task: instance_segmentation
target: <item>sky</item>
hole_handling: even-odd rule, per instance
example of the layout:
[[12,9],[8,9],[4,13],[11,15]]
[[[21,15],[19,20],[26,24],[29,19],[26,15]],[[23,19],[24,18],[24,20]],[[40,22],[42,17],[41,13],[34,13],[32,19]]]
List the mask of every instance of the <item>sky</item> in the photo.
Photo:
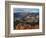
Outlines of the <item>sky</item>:
[[20,12],[21,13],[25,12],[28,13],[28,12],[33,13],[31,12],[35,13],[38,13],[39,11],[39,9],[37,8],[13,8],[14,13]]

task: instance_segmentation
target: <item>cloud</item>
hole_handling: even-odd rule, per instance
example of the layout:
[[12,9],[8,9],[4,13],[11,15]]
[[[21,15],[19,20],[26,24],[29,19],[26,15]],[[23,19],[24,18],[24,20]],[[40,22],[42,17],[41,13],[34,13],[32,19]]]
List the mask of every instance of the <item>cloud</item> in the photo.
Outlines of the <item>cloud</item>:
[[19,12],[23,13],[21,12],[31,12],[29,13],[34,12],[36,13],[40,11],[39,10],[38,8],[14,8],[13,10],[15,13]]

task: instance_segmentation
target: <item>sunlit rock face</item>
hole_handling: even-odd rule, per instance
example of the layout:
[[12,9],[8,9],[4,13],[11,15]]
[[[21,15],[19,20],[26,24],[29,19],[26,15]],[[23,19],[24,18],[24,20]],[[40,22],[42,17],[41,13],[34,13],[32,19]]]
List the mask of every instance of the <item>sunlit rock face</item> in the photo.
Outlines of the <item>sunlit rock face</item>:
[[28,25],[24,24],[24,25],[18,24],[17,26],[16,24],[16,29],[21,29],[19,30],[26,29],[31,29],[32,28],[31,25]]
[[37,24],[31,24],[33,25],[27,24],[18,24],[15,26],[16,30],[20,30],[29,29],[39,29],[39,25]]

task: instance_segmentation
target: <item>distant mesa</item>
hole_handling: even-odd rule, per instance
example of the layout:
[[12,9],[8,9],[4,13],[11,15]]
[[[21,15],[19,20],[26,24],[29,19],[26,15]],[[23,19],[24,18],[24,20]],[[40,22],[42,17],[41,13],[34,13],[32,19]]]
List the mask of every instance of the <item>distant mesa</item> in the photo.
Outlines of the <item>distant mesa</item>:
[[[18,20],[22,22],[38,22],[39,20],[39,13],[15,13],[14,16],[16,17],[15,20]],[[23,21],[24,20],[26,21]]]
[[38,13],[29,13],[23,12],[25,13],[21,13],[17,12],[19,13],[14,13],[14,15],[17,19],[17,16],[19,18],[29,16],[35,16],[40,14]]

